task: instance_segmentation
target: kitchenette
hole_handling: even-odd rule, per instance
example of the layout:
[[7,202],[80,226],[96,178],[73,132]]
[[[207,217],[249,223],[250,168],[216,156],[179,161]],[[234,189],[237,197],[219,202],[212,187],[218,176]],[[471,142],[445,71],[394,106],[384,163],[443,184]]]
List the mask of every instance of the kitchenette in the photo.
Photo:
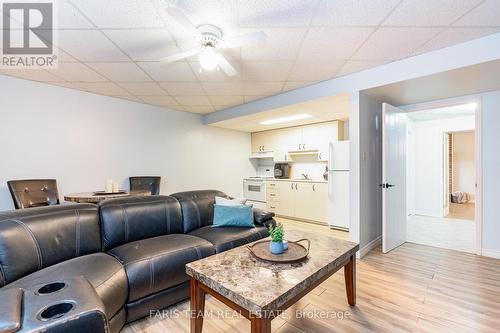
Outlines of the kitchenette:
[[255,206],[275,212],[277,216],[312,223],[325,224],[337,229],[348,230],[349,224],[349,156],[348,121],[328,121],[319,123],[255,132],[251,134],[252,152],[250,158],[256,169],[256,174],[245,178],[243,182],[244,197]]

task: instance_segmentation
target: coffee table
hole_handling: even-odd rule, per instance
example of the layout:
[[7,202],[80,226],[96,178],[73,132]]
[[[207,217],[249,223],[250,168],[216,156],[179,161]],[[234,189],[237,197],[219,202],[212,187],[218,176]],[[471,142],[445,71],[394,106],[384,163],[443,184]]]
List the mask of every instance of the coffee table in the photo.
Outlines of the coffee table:
[[327,236],[291,230],[287,232],[287,239],[292,240],[303,238],[308,238],[311,242],[310,252],[307,260],[301,263],[291,264],[276,264],[262,261],[254,257],[247,248],[243,246],[190,263],[186,265],[186,272],[191,278],[190,300],[191,314],[191,333],[202,333],[203,317],[205,305],[205,295],[209,294],[250,320],[252,333],[266,333],[271,332],[271,320],[296,302],[344,266],[347,299],[349,304],[354,307],[356,300],[356,262],[355,255],[359,248],[358,244]]

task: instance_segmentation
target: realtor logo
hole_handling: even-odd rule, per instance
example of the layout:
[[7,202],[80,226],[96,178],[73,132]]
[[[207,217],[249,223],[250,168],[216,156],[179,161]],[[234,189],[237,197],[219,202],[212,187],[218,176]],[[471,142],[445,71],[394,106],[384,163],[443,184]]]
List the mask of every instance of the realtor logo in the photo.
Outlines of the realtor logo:
[[57,55],[53,52],[58,48],[53,48],[54,38],[54,2],[6,2],[2,3],[2,10],[3,14],[2,21],[2,56],[1,67],[14,69],[43,68],[56,68]]

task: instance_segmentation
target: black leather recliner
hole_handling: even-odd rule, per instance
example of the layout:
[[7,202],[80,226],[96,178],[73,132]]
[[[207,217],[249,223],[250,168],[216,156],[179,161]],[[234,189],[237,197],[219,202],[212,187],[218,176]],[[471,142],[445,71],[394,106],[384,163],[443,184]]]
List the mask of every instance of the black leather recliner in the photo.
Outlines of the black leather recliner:
[[[92,285],[103,304],[106,318],[111,332],[118,332],[125,323],[133,321],[150,314],[150,310],[159,310],[183,300],[189,297],[189,279],[185,272],[185,264],[222,251],[269,236],[267,225],[274,223],[273,214],[254,209],[256,228],[212,228],[215,196],[227,196],[222,192],[210,190],[178,193],[168,196],[134,197],[107,200],[102,202],[98,206],[90,204],[76,204],[37,208],[0,213],[0,287],[0,291],[19,288],[25,289],[58,281],[70,280],[81,275]],[[0,328],[2,323],[2,317],[0,313]]]

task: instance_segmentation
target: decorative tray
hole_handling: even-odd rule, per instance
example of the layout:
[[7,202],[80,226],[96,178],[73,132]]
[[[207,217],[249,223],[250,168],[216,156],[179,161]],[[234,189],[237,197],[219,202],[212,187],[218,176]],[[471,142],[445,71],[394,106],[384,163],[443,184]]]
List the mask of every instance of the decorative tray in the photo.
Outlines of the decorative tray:
[[96,192],[95,190],[94,195],[113,195],[120,194],[124,194],[128,193],[124,190],[120,190],[116,192],[97,191]]
[[[287,250],[281,254],[272,254],[269,249],[270,240],[265,240],[259,241],[247,246],[247,247],[252,254],[259,259],[270,262],[277,263],[297,263],[305,260],[309,253],[310,245],[310,241],[307,239],[301,239],[297,241],[288,241],[288,250]],[[303,241],[307,242],[307,248],[299,243]]]

